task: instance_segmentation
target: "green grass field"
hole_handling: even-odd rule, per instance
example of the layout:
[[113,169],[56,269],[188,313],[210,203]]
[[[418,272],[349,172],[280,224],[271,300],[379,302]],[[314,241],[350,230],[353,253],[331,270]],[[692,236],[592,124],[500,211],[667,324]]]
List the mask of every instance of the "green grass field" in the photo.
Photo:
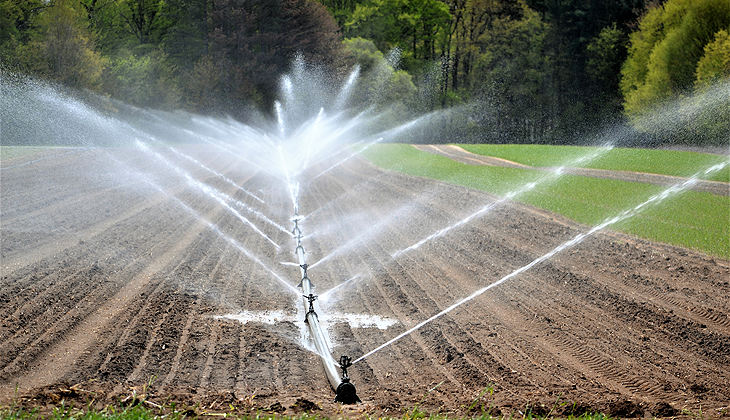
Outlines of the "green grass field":
[[[703,153],[648,149],[633,149],[623,148],[603,149],[595,147],[528,145],[460,145],[466,150],[476,154],[498,157],[531,166],[542,167],[568,166],[597,169],[604,169],[639,172],[686,177],[693,176],[700,168],[706,168],[727,161],[729,157]],[[730,182],[730,165],[709,177],[699,176],[703,179],[726,182]],[[596,153],[598,156],[591,160],[580,161],[580,158]]]
[[0,146],[0,161],[20,156],[34,154],[49,149],[46,147],[24,146]]
[[[667,188],[655,185],[570,175],[555,176],[550,173],[531,170],[465,165],[444,157],[422,152],[409,145],[399,144],[379,144],[365,150],[361,154],[382,168],[434,179],[502,195],[518,190],[529,183],[536,182],[537,186],[531,191],[518,195],[515,200],[561,214],[580,223],[593,226],[634,207]],[[648,205],[634,217],[610,226],[611,229],[654,241],[690,248],[715,256],[730,258],[730,197],[695,191],[684,191],[655,205]],[[592,162],[584,162],[583,167],[657,173],[681,176],[691,175],[723,161],[727,157],[697,153],[636,149],[612,149]],[[500,150],[500,146],[478,145],[464,148],[534,166],[562,166],[596,149],[565,146],[510,146],[502,149],[500,154],[490,152],[490,146]],[[720,179],[716,176],[709,179],[718,180],[728,178],[728,166],[721,173]]]

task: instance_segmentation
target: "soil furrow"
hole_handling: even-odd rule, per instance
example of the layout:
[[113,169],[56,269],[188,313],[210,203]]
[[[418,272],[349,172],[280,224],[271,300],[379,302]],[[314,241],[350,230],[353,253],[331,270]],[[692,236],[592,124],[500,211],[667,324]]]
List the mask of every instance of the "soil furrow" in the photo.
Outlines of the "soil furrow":
[[[228,203],[282,248],[277,249],[221,204],[165,166],[138,151],[109,149],[102,155],[64,155],[3,171],[1,225],[3,262],[0,275],[0,403],[13,398],[16,382],[25,402],[82,401],[59,391],[79,382],[103,401],[113,401],[144,392],[156,403],[198,404],[202,410],[224,410],[230,406],[267,412],[300,412],[303,399],[322,405],[325,414],[339,412],[317,356],[303,347],[301,336],[301,299],[275,278],[274,272],[293,287],[300,279],[300,268],[280,263],[297,261],[291,236],[234,203]],[[507,416],[523,413],[563,416],[600,411],[615,417],[678,416],[684,408],[721,418],[729,397],[730,262],[605,230],[478,297],[356,364],[349,372],[367,409],[381,415],[401,416],[416,403],[430,411],[456,411],[478,415],[484,410]],[[356,275],[361,276],[329,295],[319,316],[329,325],[335,358],[342,354],[357,358],[479,289],[497,281],[590,228],[523,204],[507,202],[395,258],[390,255],[466,218],[496,199],[480,191],[381,170],[358,156],[315,180],[300,179],[299,200],[307,262],[329,258],[309,271],[320,295]],[[161,147],[160,153],[201,182],[239,200],[289,230],[295,210],[287,184],[263,171],[253,170],[233,155],[186,143],[175,147],[264,200],[260,202],[220,177]],[[329,314],[380,316],[397,322],[383,329],[328,318]],[[272,313],[279,310],[286,319],[271,324],[220,318],[227,315]]]

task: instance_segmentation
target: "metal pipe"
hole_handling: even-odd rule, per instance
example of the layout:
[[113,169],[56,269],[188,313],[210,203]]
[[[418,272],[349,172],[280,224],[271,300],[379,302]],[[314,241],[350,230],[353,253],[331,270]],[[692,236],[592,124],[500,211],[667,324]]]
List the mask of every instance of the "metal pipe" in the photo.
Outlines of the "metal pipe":
[[342,381],[339,376],[336,363],[331,355],[329,345],[314,308],[316,296],[312,293],[313,286],[310,279],[307,276],[307,265],[305,259],[305,252],[301,242],[302,237],[301,232],[298,226],[299,216],[295,214],[295,227],[292,232],[295,236],[297,243],[296,251],[299,261],[302,279],[299,285],[302,289],[303,295],[303,302],[306,313],[305,318],[308,328],[316,349],[322,361],[325,372],[333,390],[337,390]]
[[[333,390],[336,391],[341,382],[336,364],[331,355],[328,342],[319,322],[317,314],[313,309],[314,301],[309,304],[308,312],[306,314],[306,321],[316,349],[322,361],[325,372]],[[314,296],[311,292],[311,281],[305,277],[302,281],[302,288],[306,296]],[[306,302],[310,302],[306,298]],[[305,309],[307,307],[305,303]]]

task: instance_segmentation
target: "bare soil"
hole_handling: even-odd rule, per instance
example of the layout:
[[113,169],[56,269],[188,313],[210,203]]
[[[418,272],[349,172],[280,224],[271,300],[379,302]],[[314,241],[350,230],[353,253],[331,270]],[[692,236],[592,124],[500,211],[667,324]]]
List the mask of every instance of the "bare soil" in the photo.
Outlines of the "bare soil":
[[[597,411],[624,418],[691,416],[730,418],[730,263],[688,250],[648,242],[609,231],[600,232],[475,299],[354,365],[349,371],[363,404],[343,408],[336,404],[317,356],[301,346],[300,324],[285,320],[272,325],[218,318],[245,311],[277,310],[294,316],[301,301],[272,275],[270,269],[296,287],[300,269],[280,262],[296,261],[292,236],[232,204],[282,248],[277,249],[224,207],[141,153],[119,148],[16,157],[2,161],[0,223],[0,403],[47,409],[63,401],[90,404],[175,403],[198,413],[262,410],[283,413],[312,411],[326,415],[398,415],[417,404],[431,412],[519,415],[527,413],[565,415]],[[347,354],[355,359],[464,297],[527,264],[589,228],[517,202],[503,205],[396,258],[390,256],[496,200],[484,192],[384,171],[357,157],[301,187],[300,206],[308,263],[338,252],[308,273],[320,294],[359,274],[358,279],[337,290],[334,299],[322,302],[323,312],[377,315],[399,321],[389,329],[357,328],[343,322],[329,323],[334,355]],[[289,192],[282,181],[231,156],[189,146],[184,151],[264,200],[265,205],[215,175],[173,154],[166,155],[195,178],[243,202],[290,230],[293,210]],[[329,164],[307,172],[310,180]]]

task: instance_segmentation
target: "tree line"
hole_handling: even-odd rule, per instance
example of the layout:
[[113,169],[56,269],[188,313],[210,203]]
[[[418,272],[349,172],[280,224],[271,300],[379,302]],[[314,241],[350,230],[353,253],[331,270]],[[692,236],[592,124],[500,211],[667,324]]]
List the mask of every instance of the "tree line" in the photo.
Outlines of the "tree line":
[[[374,99],[394,107],[396,115],[459,107],[463,112],[450,114],[443,124],[459,126],[460,141],[511,142],[565,142],[594,133],[602,123],[630,121],[645,132],[653,131],[643,118],[669,100],[707,92],[730,78],[730,3],[726,0],[221,0],[0,0],[0,59],[5,70],[24,72],[76,88],[88,89],[137,106],[210,113],[219,112],[242,117],[253,108],[271,112],[281,74],[289,71],[295,56],[317,64],[342,81],[357,62],[364,76],[354,100]],[[694,126],[680,141],[717,141],[727,124],[729,101],[720,97],[720,106]]]

